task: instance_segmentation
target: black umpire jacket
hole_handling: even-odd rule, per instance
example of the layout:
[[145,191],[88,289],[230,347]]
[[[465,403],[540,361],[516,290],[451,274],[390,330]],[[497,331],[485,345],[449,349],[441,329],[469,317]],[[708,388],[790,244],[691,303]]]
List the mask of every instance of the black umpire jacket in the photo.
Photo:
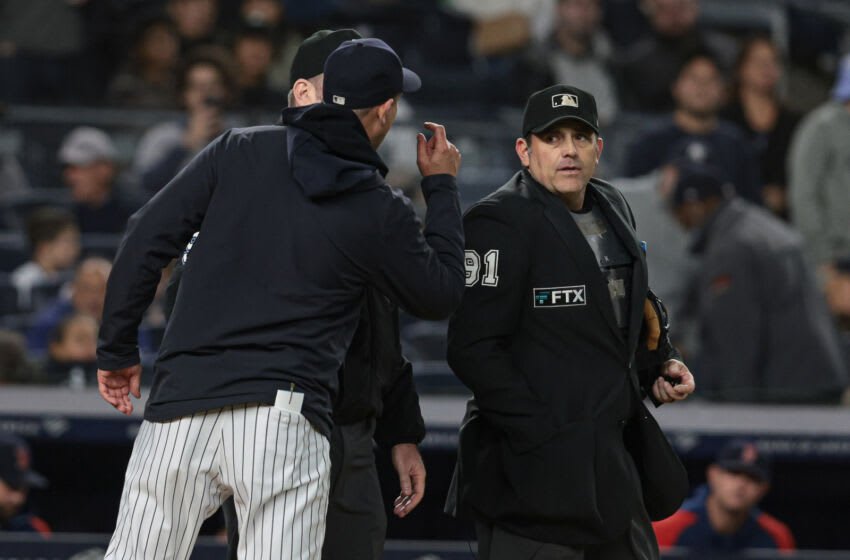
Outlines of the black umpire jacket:
[[623,196],[609,184],[593,178],[586,189],[633,258],[629,335],[625,338],[618,327],[608,289],[593,252],[564,203],[524,171],[515,175],[507,184],[469,209],[465,217],[467,285],[462,303],[450,322],[448,360],[455,373],[473,392],[484,421],[473,450],[466,449],[458,508],[478,519],[496,523],[510,531],[539,541],[578,546],[607,541],[624,533],[640,501],[640,483],[623,441],[623,429],[635,412],[639,393],[649,389],[650,379],[640,382],[634,360],[648,287],[646,262],[636,234],[633,217]]

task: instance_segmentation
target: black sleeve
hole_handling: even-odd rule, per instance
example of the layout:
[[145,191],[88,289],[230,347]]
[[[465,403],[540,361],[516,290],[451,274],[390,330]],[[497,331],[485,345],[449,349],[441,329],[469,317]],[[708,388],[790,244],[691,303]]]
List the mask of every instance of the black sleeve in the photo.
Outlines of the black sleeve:
[[[493,425],[504,433],[511,446],[519,453],[533,449],[558,433],[556,423],[547,406],[532,392],[523,375],[515,366],[509,348],[520,323],[523,306],[527,300],[526,279],[529,267],[528,252],[520,231],[507,220],[474,210],[465,221],[467,242],[468,266],[467,286],[460,306],[450,322],[448,337],[448,362],[454,372],[473,393],[483,416]],[[475,266],[476,254],[480,262],[489,251],[499,251],[495,283],[492,276],[486,286]]]
[[216,159],[223,148],[227,137],[226,133],[202,151],[172,180],[129,220],[126,233],[117,252],[108,283],[98,343],[98,368],[108,370],[122,369],[139,363],[138,338],[138,326],[145,311],[152,300],[163,268],[182,252],[194,232],[199,230],[216,185]]
[[462,296],[464,283],[463,254],[464,238],[460,205],[455,178],[449,175],[434,175],[422,179],[422,190],[428,205],[424,233],[411,207],[399,198],[383,228],[380,261],[381,265],[374,282],[379,289],[411,314],[421,318],[435,320],[447,318],[458,305]]
[[413,380],[412,366],[401,354],[399,349],[397,366],[394,372],[394,382],[385,389],[383,395],[383,412],[377,422],[374,438],[380,447],[388,449],[397,444],[406,443],[418,444],[425,438],[425,425],[422,416],[418,397]]

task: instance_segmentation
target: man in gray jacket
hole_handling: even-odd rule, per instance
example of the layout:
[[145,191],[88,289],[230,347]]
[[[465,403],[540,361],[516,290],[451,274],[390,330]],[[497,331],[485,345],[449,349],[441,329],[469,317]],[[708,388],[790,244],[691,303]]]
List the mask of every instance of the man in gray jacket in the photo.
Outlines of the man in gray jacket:
[[818,107],[803,120],[794,136],[789,157],[791,218],[796,228],[804,235],[807,253],[818,268],[830,308],[835,315],[850,322],[850,227],[850,125],[850,54],[842,60],[833,94],[833,99]]
[[803,241],[797,233],[768,212],[734,196],[732,185],[722,181],[720,173],[707,166],[686,165],[682,167],[673,197],[675,215],[685,228],[696,231],[692,249],[701,259],[696,288],[700,348],[696,362],[702,381],[701,393],[711,399],[734,401],[837,403],[847,383],[847,372],[831,317],[803,254]]

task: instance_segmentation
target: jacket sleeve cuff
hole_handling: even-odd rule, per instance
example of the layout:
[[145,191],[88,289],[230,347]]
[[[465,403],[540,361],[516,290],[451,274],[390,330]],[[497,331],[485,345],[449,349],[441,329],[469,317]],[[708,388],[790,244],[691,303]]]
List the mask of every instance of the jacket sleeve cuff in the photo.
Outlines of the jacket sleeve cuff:
[[443,192],[456,193],[457,191],[457,186],[456,179],[454,176],[447,174],[437,174],[424,177],[421,182],[421,187],[426,203],[431,195],[437,192],[445,191]]

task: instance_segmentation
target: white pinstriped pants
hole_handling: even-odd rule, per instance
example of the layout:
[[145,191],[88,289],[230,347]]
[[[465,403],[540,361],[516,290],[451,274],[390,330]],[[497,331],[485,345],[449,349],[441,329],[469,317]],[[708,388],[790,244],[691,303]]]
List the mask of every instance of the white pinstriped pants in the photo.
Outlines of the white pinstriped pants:
[[137,436],[127,470],[116,527],[104,560],[168,560],[189,558],[203,520],[213,514],[230,495],[234,496],[240,535],[238,554],[239,559],[269,559],[316,560],[320,558],[324,538],[329,486],[329,442],[302,415],[263,405],[242,405],[208,411],[162,423],[144,421]]

